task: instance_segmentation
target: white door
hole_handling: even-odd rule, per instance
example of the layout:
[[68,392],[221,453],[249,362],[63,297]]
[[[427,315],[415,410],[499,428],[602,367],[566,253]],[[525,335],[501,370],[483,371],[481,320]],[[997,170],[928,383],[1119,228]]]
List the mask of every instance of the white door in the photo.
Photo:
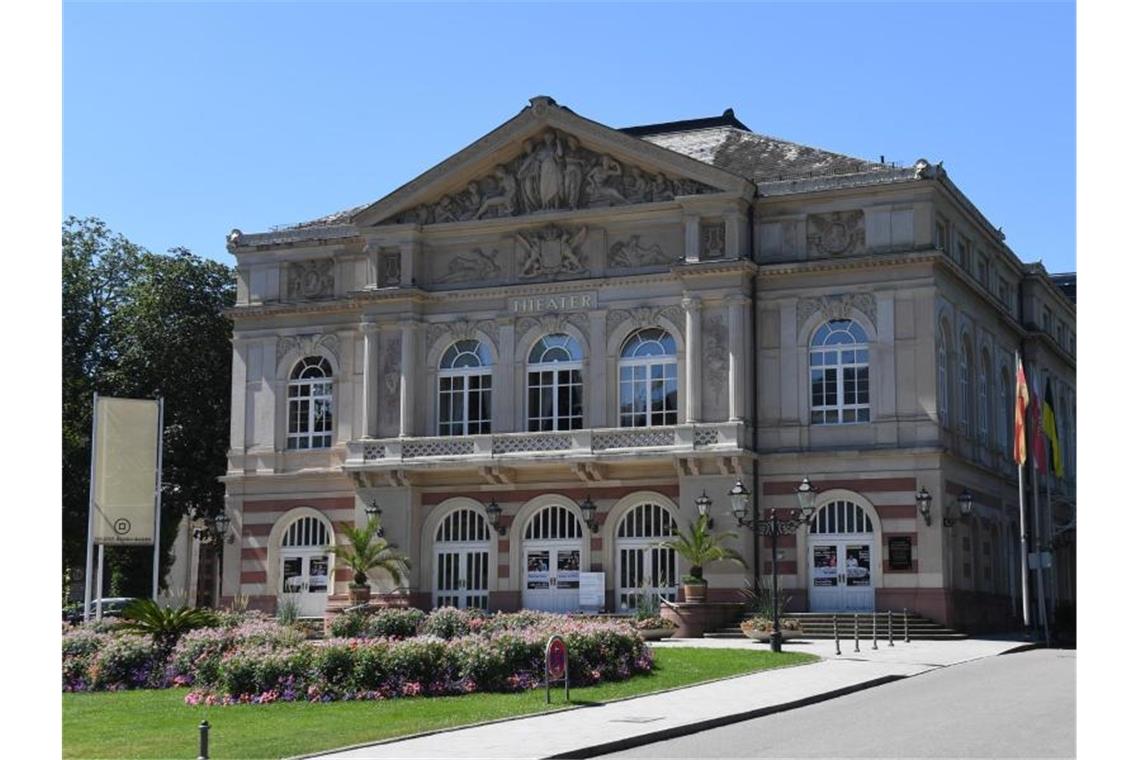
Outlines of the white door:
[[485,548],[465,549],[440,548],[436,550],[435,557],[436,562],[435,573],[436,582],[433,597],[433,607],[449,606],[464,609],[469,608],[488,609],[489,553]]
[[523,595],[523,608],[554,612],[568,612],[577,610],[579,605],[579,572],[581,564],[581,541],[572,543],[564,542],[541,545],[530,543],[524,551],[525,571],[525,583]]
[[676,523],[669,510],[655,503],[643,503],[635,506],[620,516],[615,538],[617,566],[616,603],[619,611],[637,610],[639,601],[648,602],[656,609],[660,598],[676,601],[678,583],[677,560],[675,550],[659,547],[660,543],[676,533]]
[[286,548],[282,554],[282,592],[286,598],[297,602],[299,615],[303,617],[318,617],[324,614],[329,594],[331,558],[327,553],[299,552],[290,553]]
[[809,587],[809,605],[812,612],[869,612],[874,610],[874,565],[877,555],[876,546],[877,538],[871,518],[864,508],[850,501],[838,500],[824,505],[813,516],[809,531],[808,549]]

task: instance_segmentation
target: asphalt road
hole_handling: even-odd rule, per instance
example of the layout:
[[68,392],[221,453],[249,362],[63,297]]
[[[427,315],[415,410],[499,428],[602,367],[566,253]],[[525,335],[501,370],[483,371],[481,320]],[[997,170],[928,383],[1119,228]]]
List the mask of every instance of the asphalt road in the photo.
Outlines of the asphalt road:
[[1049,649],[999,656],[957,665],[807,707],[627,750],[608,757],[694,758],[751,757],[776,758],[1066,758],[1076,757],[1076,651]]

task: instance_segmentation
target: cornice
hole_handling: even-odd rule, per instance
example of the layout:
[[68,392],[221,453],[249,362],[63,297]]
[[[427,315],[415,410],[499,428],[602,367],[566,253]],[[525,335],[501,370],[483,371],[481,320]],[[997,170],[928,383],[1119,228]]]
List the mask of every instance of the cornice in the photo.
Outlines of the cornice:
[[821,272],[905,266],[920,263],[929,263],[937,261],[944,254],[936,249],[925,249],[901,254],[866,254],[855,257],[841,257],[812,260],[799,260],[792,262],[778,262],[757,265],[757,275],[761,278],[800,274],[809,274]]

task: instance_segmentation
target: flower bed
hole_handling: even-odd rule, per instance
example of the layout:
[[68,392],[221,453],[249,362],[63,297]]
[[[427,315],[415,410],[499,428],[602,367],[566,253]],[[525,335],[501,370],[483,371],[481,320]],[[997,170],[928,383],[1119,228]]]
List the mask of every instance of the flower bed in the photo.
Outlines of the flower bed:
[[[246,617],[241,624],[193,631],[183,636],[166,661],[159,661],[146,639],[128,634],[97,633],[80,629],[64,638],[64,687],[65,691],[191,685],[186,703],[229,704],[305,700],[313,702],[354,699],[374,699],[528,689],[542,685],[544,647],[550,635],[562,635],[568,647],[571,685],[578,686],[623,679],[652,669],[652,656],[635,629],[625,624],[530,612],[488,615],[481,612],[440,609],[427,616],[412,610],[385,610],[359,625],[356,636],[309,641],[296,631],[259,616]],[[419,616],[418,635],[406,636],[409,621]],[[372,630],[382,630],[392,635],[370,635]]]

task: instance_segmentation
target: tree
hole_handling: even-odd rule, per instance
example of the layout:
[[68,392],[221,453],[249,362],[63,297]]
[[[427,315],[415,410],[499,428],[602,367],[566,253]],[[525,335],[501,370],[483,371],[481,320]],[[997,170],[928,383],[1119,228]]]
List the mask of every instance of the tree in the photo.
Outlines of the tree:
[[384,570],[397,586],[410,571],[410,561],[408,557],[392,548],[385,538],[375,537],[380,526],[380,519],[373,516],[365,527],[359,528],[347,523],[342,526],[342,532],[347,540],[346,544],[334,547],[334,552],[339,559],[343,560],[354,574],[353,583],[358,586],[367,586],[367,573],[374,569]]
[[[92,393],[137,398],[164,397],[162,512],[162,577],[170,565],[169,551],[181,516],[194,508],[209,516],[223,509],[224,486],[216,479],[225,472],[229,425],[232,323],[224,311],[235,303],[233,269],[176,247],[167,255],[152,253],[109,231],[101,220],[70,218],[63,227],[64,511],[64,568],[83,565],[86,540]],[[118,595],[150,595],[152,549],[108,549],[111,589]]]
[[703,574],[703,566],[716,561],[730,561],[743,565],[744,561],[737,551],[725,545],[725,540],[737,538],[733,532],[713,533],[708,526],[708,516],[700,515],[696,523],[690,523],[688,532],[679,534],[659,544],[659,547],[672,549],[690,564],[690,572],[684,582],[704,583]]

